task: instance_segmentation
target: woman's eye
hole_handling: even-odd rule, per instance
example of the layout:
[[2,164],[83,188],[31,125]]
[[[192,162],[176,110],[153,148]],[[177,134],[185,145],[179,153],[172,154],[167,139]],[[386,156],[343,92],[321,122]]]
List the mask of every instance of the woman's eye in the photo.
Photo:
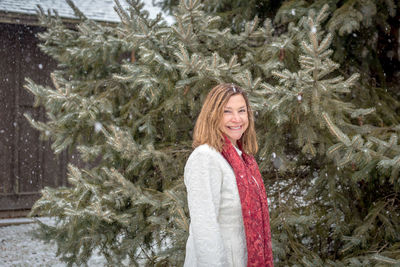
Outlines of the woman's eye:
[[243,108],[242,110],[238,111],[242,113],[247,111],[244,109]]
[[230,111],[228,110],[224,110],[224,113],[230,113]]

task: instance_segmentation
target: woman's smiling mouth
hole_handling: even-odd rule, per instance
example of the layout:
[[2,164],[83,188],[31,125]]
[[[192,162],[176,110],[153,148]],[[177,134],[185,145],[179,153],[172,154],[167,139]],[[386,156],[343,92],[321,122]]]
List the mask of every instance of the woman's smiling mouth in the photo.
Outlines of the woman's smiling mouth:
[[241,126],[227,126],[227,128],[229,128],[231,130],[239,130],[243,127]]

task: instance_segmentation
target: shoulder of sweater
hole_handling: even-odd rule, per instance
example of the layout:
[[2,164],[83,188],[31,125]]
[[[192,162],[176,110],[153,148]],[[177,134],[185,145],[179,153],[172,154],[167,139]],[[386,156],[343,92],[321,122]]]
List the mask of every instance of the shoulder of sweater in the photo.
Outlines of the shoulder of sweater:
[[196,157],[205,155],[211,157],[222,157],[221,153],[219,152],[214,148],[207,144],[203,144],[194,149],[195,150],[191,153],[190,157]]
[[[186,176],[186,174],[199,172],[201,173],[206,170],[214,172],[214,180],[217,176],[217,174],[226,169],[230,165],[226,161],[222,154],[212,147],[207,144],[203,144],[195,148],[189,157],[184,168],[185,174],[185,182],[189,176]],[[193,174],[191,177],[193,178]]]
[[213,162],[218,165],[219,165],[225,161],[225,160],[221,153],[216,150],[216,149],[212,147],[207,144],[203,144],[194,149],[194,150],[191,154],[188,159],[187,164],[191,165],[192,164],[198,165],[199,161],[203,163],[208,162]]

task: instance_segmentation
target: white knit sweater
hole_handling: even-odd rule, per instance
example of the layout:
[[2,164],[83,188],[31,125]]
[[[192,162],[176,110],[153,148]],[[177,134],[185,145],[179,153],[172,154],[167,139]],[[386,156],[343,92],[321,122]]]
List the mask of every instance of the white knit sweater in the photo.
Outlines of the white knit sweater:
[[242,267],[246,266],[247,260],[247,252],[245,235],[240,200],[235,175],[232,168],[222,155],[211,147],[205,144],[196,148],[190,156],[185,166],[184,179],[187,190],[189,210],[191,221],[189,229],[189,237],[187,241],[186,248],[185,267],[198,267],[203,266],[208,267],[215,266]]

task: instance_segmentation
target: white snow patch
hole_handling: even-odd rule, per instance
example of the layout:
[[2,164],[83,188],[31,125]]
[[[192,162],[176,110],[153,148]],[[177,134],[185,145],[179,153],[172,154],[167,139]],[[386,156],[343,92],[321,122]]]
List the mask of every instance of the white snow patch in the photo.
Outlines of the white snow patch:
[[[0,266],[4,267],[19,266],[27,266],[36,267],[43,266],[62,267],[67,266],[56,257],[56,245],[53,241],[47,244],[35,238],[30,234],[39,226],[30,218],[19,218],[15,219],[4,219],[0,220],[0,226],[7,223],[15,225],[0,227]],[[88,262],[88,266],[107,266],[106,261],[104,257],[95,252],[89,260]],[[39,220],[44,223],[51,225],[55,223],[51,218],[40,218]]]
[[[40,5],[47,13],[47,10],[56,10],[60,17],[65,18],[76,18],[73,11],[66,1],[58,0],[0,0],[0,10],[6,13],[9,12],[27,14],[36,16],[37,9],[37,5]],[[117,13],[114,9],[115,4],[114,0],[82,0],[78,1],[73,1],[75,4],[88,18],[101,21],[108,21],[119,22],[120,19]],[[153,6],[152,0],[143,0],[144,5],[144,9],[148,11],[150,18],[155,18],[157,14],[161,12],[161,8]],[[169,24],[173,24],[175,20],[173,17],[163,13],[163,17],[167,22]],[[121,0],[119,1],[123,8],[127,9],[129,5],[126,0]],[[17,18],[16,23],[21,22]]]

